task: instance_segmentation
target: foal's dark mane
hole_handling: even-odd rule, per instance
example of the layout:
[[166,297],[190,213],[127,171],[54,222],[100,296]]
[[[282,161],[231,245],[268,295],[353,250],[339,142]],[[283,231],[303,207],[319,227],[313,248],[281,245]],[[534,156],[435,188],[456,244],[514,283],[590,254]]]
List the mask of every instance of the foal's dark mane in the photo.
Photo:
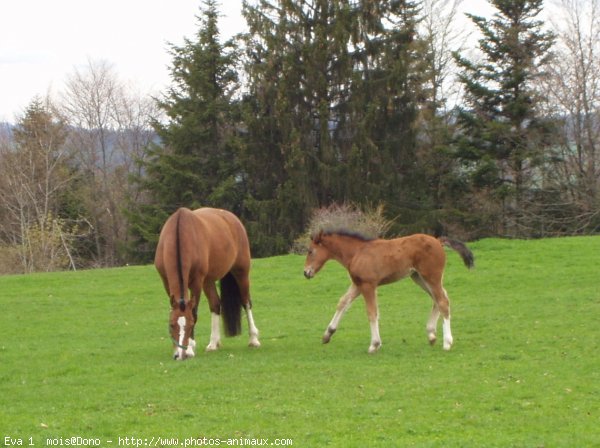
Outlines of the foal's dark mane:
[[312,237],[313,240],[320,234],[324,236],[330,236],[334,235],[343,236],[359,240],[365,242],[372,241],[376,239],[375,237],[369,236],[363,233],[358,231],[342,228],[340,229],[324,229],[320,232],[315,233]]

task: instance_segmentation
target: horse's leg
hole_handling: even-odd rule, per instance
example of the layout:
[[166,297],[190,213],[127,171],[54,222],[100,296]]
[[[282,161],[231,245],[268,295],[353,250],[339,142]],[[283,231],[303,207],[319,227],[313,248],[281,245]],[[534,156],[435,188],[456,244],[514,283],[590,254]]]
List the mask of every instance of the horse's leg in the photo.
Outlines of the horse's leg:
[[422,288],[431,298],[433,303],[431,313],[428,321],[426,327],[429,342],[431,345],[435,344],[437,337],[436,335],[437,331],[437,325],[440,315],[440,311],[436,300],[429,286],[423,279],[418,272],[414,272],[411,276],[414,282]]
[[250,296],[249,279],[248,270],[244,270],[242,274],[235,272],[233,274],[238,284],[241,295],[242,305],[244,308],[247,316],[249,336],[249,347],[260,347],[259,336],[259,331],[255,324],[252,311],[252,302]]
[[376,286],[372,285],[362,285],[361,291],[365,300],[367,313],[371,331],[371,342],[368,351],[370,353],[374,353],[380,348],[382,343],[379,332],[379,326],[378,321],[379,317],[378,310]]
[[251,307],[251,304],[247,304],[249,305],[244,306],[247,316],[249,332],[249,341],[248,345],[251,347],[259,347],[261,346],[260,342],[258,338],[259,334],[259,330],[257,328],[255,324]]
[[205,282],[204,287],[204,291],[207,297],[211,314],[211,332],[210,341],[206,348],[206,351],[215,351],[221,346],[220,337],[220,302],[215,282]]
[[195,349],[196,345],[195,338],[195,328],[197,321],[198,303],[199,305],[201,290],[201,286],[200,282],[197,277],[190,285],[191,295],[191,300],[193,320],[191,334],[186,352],[186,354],[189,358],[195,356]]
[[335,332],[339,323],[341,319],[345,313],[349,308],[356,297],[360,296],[360,292],[354,283],[352,283],[348,290],[340,299],[338,303],[336,311],[325,332],[322,339],[322,343],[328,343]]

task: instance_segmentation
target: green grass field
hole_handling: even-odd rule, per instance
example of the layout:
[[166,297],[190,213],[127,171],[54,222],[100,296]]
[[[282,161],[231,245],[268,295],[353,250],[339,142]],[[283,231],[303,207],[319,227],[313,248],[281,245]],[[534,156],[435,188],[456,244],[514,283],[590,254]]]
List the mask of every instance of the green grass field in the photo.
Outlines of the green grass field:
[[[188,362],[171,361],[172,348],[167,332],[168,301],[153,266],[0,277],[0,442],[7,446],[21,439],[25,445],[45,446],[48,440],[65,444],[69,437],[97,438],[103,446],[119,446],[118,440],[160,446],[156,438],[219,438],[221,445],[260,439],[301,447],[583,447],[600,446],[600,281],[600,236],[529,241],[483,240],[469,245],[476,257],[476,268],[469,272],[455,253],[450,252],[444,283],[452,302],[454,345],[450,353],[428,345],[425,330],[431,300],[409,280],[379,288],[382,348],[376,355],[367,355],[370,335],[362,298],[350,309],[329,345],[321,345],[321,336],[348,284],[346,272],[333,261],[311,282],[302,277],[303,257],[293,255],[253,260],[252,289],[256,322],[261,332],[261,349],[248,349],[246,336],[223,339],[223,349],[213,353],[202,352]],[[208,343],[210,318],[203,298],[196,334],[200,348]]]

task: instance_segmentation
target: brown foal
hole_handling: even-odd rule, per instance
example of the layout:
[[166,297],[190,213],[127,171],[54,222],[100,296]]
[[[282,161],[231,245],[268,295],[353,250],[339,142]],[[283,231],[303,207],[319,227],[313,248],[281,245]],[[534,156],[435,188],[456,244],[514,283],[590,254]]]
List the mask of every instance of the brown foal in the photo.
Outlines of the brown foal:
[[371,330],[371,340],[368,352],[373,354],[381,347],[381,339],[379,333],[377,296],[376,290],[378,286],[394,282],[409,276],[430,295],[433,301],[433,307],[426,327],[430,344],[434,344],[436,340],[437,323],[441,313],[443,320],[443,348],[448,351],[453,343],[450,322],[450,309],[449,298],[442,284],[446,256],[443,246],[447,246],[457,251],[461,256],[466,266],[471,269],[474,260],[472,252],[461,242],[443,237],[437,238],[423,234],[418,234],[389,240],[368,238],[356,233],[342,230],[331,232],[320,232],[312,238],[304,268],[304,276],[309,279],[315,276],[326,262],[331,259],[338,261],[348,270],[352,282],[349,288],[339,301],[336,311],[323,336],[323,343],[328,343],[336,330],[341,319],[354,300],[361,294],[364,298]]

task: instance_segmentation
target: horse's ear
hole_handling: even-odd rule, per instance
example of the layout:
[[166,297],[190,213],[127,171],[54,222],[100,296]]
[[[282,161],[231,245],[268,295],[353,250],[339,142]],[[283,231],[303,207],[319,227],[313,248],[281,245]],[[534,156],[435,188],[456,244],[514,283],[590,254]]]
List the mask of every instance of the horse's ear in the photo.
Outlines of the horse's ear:
[[186,308],[186,304],[183,298],[178,299],[172,298],[171,297],[170,302],[171,310],[176,310],[177,308],[181,311],[184,312]]

